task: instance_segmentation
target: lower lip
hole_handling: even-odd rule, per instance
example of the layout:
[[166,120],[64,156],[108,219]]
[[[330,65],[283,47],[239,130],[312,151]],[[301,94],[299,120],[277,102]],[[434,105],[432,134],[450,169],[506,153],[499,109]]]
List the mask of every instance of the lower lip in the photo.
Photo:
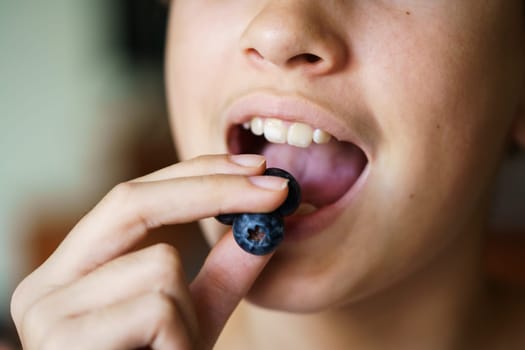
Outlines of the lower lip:
[[334,203],[319,209],[307,215],[293,215],[285,219],[285,236],[283,244],[300,242],[318,235],[330,226],[345,210],[350,208],[355,202],[355,198],[357,194],[364,185],[368,176],[370,168],[369,164],[367,164],[353,186],[338,200]]

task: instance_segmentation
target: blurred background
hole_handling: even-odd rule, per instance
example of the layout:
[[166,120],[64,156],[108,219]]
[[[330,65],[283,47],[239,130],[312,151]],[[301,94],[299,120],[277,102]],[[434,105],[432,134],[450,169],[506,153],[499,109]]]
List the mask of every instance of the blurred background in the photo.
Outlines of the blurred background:
[[[0,5],[0,292],[0,350],[3,342],[15,342],[9,311],[9,297],[19,280],[43,261],[78,220],[114,185],[173,163],[176,159],[169,131],[164,97],[163,74],[163,56],[167,8],[156,0],[48,0],[44,2],[23,0],[1,0]],[[174,241],[179,247],[190,275],[197,271],[206,249],[195,224],[160,230],[151,235],[151,241]]]
[[[45,259],[78,220],[115,184],[163,167],[176,161],[168,126],[163,83],[163,55],[166,19],[166,8],[157,0],[48,0],[43,2],[23,0],[1,0],[0,5],[0,284],[0,350],[3,342],[16,342],[9,314],[9,297],[18,282]],[[525,230],[525,156],[523,152],[509,158],[499,180],[492,225],[496,234],[491,237],[490,251],[486,254],[487,267],[496,280],[525,286],[525,244],[523,239]],[[174,228],[164,228],[153,234],[149,243],[161,240],[175,242],[180,249],[190,276],[197,270],[207,249],[194,224]]]

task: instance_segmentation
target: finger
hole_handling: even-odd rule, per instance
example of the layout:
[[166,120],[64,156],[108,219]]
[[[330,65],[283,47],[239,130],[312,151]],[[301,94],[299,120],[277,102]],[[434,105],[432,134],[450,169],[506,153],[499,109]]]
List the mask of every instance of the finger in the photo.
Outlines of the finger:
[[152,292],[162,293],[170,297],[177,305],[183,320],[188,325],[188,329],[192,336],[196,338],[198,331],[198,324],[181,260],[175,248],[166,244],[158,244],[138,251],[121,256],[111,261],[69,285],[56,290],[44,298],[38,305],[38,313],[48,315],[48,323],[67,317],[76,316],[95,309],[100,309],[127,299],[136,297]]
[[194,340],[190,336],[175,304],[166,296],[161,293],[152,293],[141,296],[75,317],[66,319],[54,325],[43,341],[40,348],[49,349],[78,349],[82,350],[115,349],[125,350],[146,347],[156,350],[181,349],[192,349]]
[[83,218],[57,249],[46,263],[47,276],[58,278],[50,283],[64,284],[79,277],[121,254],[127,251],[145,236],[149,230],[164,225],[182,223],[229,212],[268,212],[274,209],[287,197],[287,180],[279,177],[265,176],[246,177],[235,175],[209,175],[152,182],[126,183],[117,187],[98,204],[96,208]]
[[203,348],[212,348],[226,322],[242,298],[246,295],[259,274],[270,259],[271,255],[261,256],[252,255],[238,248],[230,231],[213,247],[200,272],[190,286],[191,291],[200,325]]
[[[159,181],[176,177],[180,177],[218,173],[245,175],[255,175],[263,172],[265,163],[264,157],[257,155],[204,155],[163,169],[132,181],[133,182]],[[12,303],[14,316],[18,319],[25,306],[32,302],[35,298],[34,291],[39,290],[41,295],[45,294],[54,289],[55,285],[63,284],[71,280],[71,276],[59,276],[59,270],[51,268],[53,257],[24,279],[14,293]],[[84,224],[77,225],[76,231],[81,231],[76,235],[85,235],[90,238],[89,225],[86,221],[92,222],[97,219],[92,217],[104,215],[89,215],[84,218]],[[110,207],[107,203],[114,197],[118,197],[115,193],[127,191],[114,190],[105,199],[106,204],[100,206]],[[89,254],[94,253],[106,246],[103,241],[100,247],[95,247],[93,251],[88,251]],[[111,217],[103,219],[102,225],[109,224],[113,221]],[[86,266],[84,273],[88,272],[94,268]],[[126,246],[134,242],[125,241],[122,245]],[[113,212],[106,216],[115,216]],[[117,207],[114,212],[121,211]],[[88,250],[86,245],[82,250]],[[83,225],[84,229],[77,229]],[[67,267],[67,260],[63,265]],[[74,251],[70,253],[75,255]]]
[[266,162],[263,156],[255,154],[243,154],[239,155],[204,155],[166,167],[155,172],[131,181],[138,182],[157,181],[180,177],[186,177],[209,174],[227,174],[250,175],[261,174],[264,170]]

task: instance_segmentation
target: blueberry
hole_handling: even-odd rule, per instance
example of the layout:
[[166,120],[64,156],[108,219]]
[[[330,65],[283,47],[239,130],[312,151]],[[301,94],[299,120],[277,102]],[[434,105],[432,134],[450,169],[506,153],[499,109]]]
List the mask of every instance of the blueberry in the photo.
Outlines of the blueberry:
[[239,214],[222,214],[215,216],[215,219],[225,225],[232,225],[234,221],[235,217]]
[[233,226],[233,236],[240,247],[251,254],[260,255],[265,255],[273,251],[283,239],[284,231],[284,222],[282,217],[277,213],[270,213],[268,214],[240,214],[234,219]]
[[289,173],[284,170],[277,168],[267,168],[264,173],[264,175],[276,176],[285,178],[289,180],[288,185],[288,195],[285,201],[280,207],[275,210],[282,216],[286,216],[291,214],[297,209],[300,204],[301,200],[301,192],[300,187],[298,183],[294,177]]
[[274,251],[284,237],[284,222],[283,217],[292,214],[299,206],[301,199],[301,191],[299,185],[295,179],[290,173],[278,168],[269,168],[265,170],[264,175],[282,177],[288,179],[288,195],[283,204],[273,212],[269,213],[223,214],[214,217],[220,222],[226,225],[233,225],[233,234],[236,241],[241,248],[250,253],[257,255],[264,255]]

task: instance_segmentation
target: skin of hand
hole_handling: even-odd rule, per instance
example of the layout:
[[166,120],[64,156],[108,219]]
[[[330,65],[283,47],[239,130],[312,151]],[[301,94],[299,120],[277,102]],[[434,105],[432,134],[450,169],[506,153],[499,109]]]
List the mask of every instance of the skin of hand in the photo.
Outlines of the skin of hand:
[[166,244],[159,244],[136,251],[131,251],[134,245],[146,236],[149,230],[159,226],[188,222],[226,212],[252,211],[257,212],[274,210],[287,196],[287,179],[259,175],[265,170],[265,159],[256,155],[235,156],[215,155],[195,158],[169,167],[143,177],[117,185],[92,211],[82,218],[48,260],[20,283],[13,296],[11,309],[24,349],[131,349],[145,347],[156,349],[208,349],[212,347],[228,317],[271,257],[254,256],[240,250],[229,233],[211,251],[200,272],[190,285],[186,280],[176,248]]

